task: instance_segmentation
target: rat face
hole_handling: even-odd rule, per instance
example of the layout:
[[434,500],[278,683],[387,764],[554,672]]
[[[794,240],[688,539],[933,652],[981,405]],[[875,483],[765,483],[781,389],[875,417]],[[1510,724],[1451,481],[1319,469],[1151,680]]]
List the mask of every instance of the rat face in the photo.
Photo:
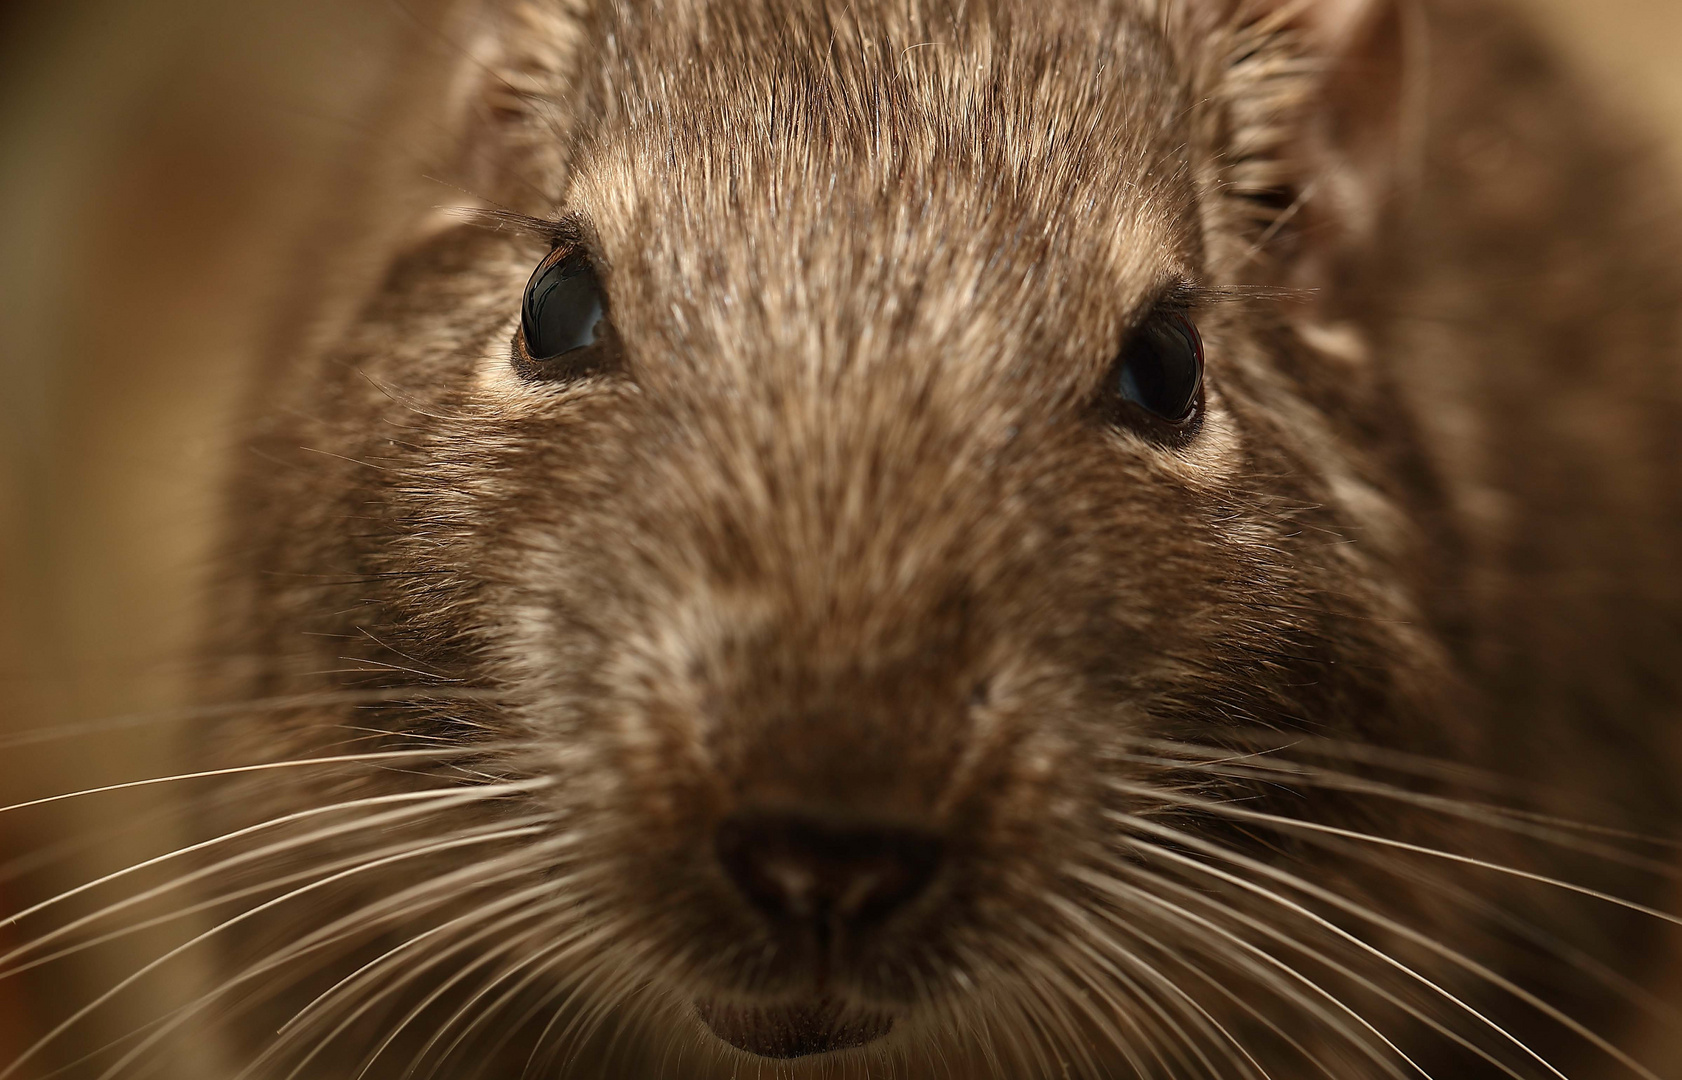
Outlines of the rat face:
[[[1269,137],[1227,99],[1233,78],[1299,95],[1303,62],[1278,26],[1217,20],[1171,47],[1163,16],[1136,7],[993,6],[942,16],[886,5],[675,5],[599,11],[567,141],[564,209],[514,239],[474,227],[445,234],[409,258],[318,385],[303,442],[376,467],[330,513],[373,523],[352,536],[298,501],[278,534],[316,537],[277,559],[357,570],[346,604],[274,594],[407,690],[374,724],[390,740],[462,747],[477,756],[463,775],[530,785],[515,799],[540,839],[513,848],[518,887],[493,878],[490,903],[513,927],[490,935],[492,1000],[572,1035],[613,1020],[708,1076],[763,1058],[862,1075],[880,1061],[966,1062],[1012,1075],[1186,1073],[1214,1054],[1233,1067],[1259,1039],[1282,1061],[1384,1070],[1394,1059],[1367,1016],[1435,1023],[1449,989],[1423,1003],[1369,990],[1444,927],[1410,884],[1274,825],[1349,826],[1352,812],[1335,791],[1305,803],[1265,755],[1302,736],[1441,755],[1459,745],[1450,680],[1414,598],[1434,573],[1429,536],[1407,522],[1434,495],[1407,478],[1408,434],[1353,339],[1317,325],[1279,291],[1315,253],[1261,159]],[[417,672],[469,695],[431,699],[407,684]],[[1427,826],[1391,821],[1391,836],[1424,840]]]
[[586,87],[564,207],[540,247],[467,232],[421,255],[399,317],[478,322],[443,365],[360,358],[361,369],[402,390],[378,410],[400,428],[376,516],[390,528],[372,559],[408,577],[368,635],[411,657],[455,650],[462,678],[497,694],[471,727],[509,740],[508,768],[554,782],[536,801],[582,838],[557,865],[589,876],[565,909],[615,943],[627,1009],[664,1010],[661,1030],[702,1036],[703,1058],[806,1056],[959,1046],[956,1031],[1062,1022],[1098,1032],[1100,1061],[1122,1052],[1122,1031],[1186,1021],[1182,969],[1260,980],[1240,920],[1180,895],[1221,884],[1143,855],[1184,824],[1185,765],[1248,744],[1258,730],[1334,735],[1407,725],[1433,657],[1407,627],[1408,593],[1394,585],[1409,539],[1317,364],[1257,285],[1252,198],[1233,190],[1218,139],[1232,120],[1198,101],[1206,58],[1176,54],[1145,12],[987,9],[956,20],[896,10],[702,5],[603,13],[601,66]]

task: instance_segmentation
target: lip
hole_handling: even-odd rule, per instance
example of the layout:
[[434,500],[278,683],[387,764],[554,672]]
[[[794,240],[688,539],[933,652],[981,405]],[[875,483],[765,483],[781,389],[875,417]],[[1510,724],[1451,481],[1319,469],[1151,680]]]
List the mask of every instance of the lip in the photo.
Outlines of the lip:
[[895,1018],[887,1012],[855,1009],[829,999],[768,1004],[738,1004],[699,999],[694,1003],[698,1017],[718,1039],[746,1053],[765,1058],[785,1060],[862,1047],[889,1034]]

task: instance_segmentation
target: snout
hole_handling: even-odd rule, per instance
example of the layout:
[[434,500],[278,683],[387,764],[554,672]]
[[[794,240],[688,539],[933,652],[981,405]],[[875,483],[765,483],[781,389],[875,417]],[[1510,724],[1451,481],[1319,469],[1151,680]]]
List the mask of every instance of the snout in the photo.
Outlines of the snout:
[[712,713],[696,719],[697,738],[666,740],[671,753],[694,752],[683,762],[642,758],[638,787],[668,792],[646,805],[670,808],[652,827],[672,837],[670,846],[646,862],[639,875],[637,902],[675,912],[669,950],[694,953],[698,941],[716,941],[692,963],[695,978],[684,987],[703,1026],[722,1042],[758,1057],[782,1059],[842,1051],[879,1042],[919,1007],[920,979],[947,966],[939,957],[948,930],[963,923],[966,888],[1004,786],[975,775],[977,729],[968,715],[969,695],[901,682],[898,689],[858,690],[849,708],[782,701],[757,713],[749,696],[694,695],[712,702]]
[[615,759],[629,840],[615,856],[619,894],[668,966],[660,980],[716,1040],[762,1058],[781,1059],[839,1052],[906,1037],[985,983],[986,943],[1009,932],[995,925],[1049,876],[1061,807],[1067,800],[1069,731],[1044,721],[1071,712],[1070,681],[1004,630],[969,617],[964,605],[927,603],[899,612],[917,599],[899,594],[851,616],[842,604],[771,602],[756,591],[755,602],[711,598],[704,617],[683,614],[696,600],[659,613],[671,630],[637,642],[604,671],[618,695],[604,721],[623,733]]
[[729,816],[715,832],[715,852],[726,876],[775,933],[809,940],[820,959],[833,948],[842,948],[889,920],[924,893],[941,868],[942,838],[927,830],[887,825],[830,822],[815,814],[748,812]]
[[844,1000],[832,991],[830,972],[854,959],[870,936],[925,896],[941,871],[943,840],[931,831],[895,825],[838,821],[815,812],[754,811],[732,814],[716,828],[714,849],[719,869],[773,946],[805,958],[806,991],[765,1002],[742,1003],[704,996],[696,1002],[697,1015],[718,1038],[740,1050],[765,1058],[788,1059],[866,1046],[888,1034],[894,1026],[895,1012]]
[[[925,782],[917,765],[865,750],[884,741],[879,730],[872,738],[856,732],[857,747],[808,745],[782,759],[782,781],[769,783],[780,739],[772,735],[749,752],[719,761],[723,813],[713,822],[699,822],[704,900],[733,930],[739,958],[713,971],[718,992],[703,991],[695,997],[696,1013],[718,1039],[757,1056],[781,1059],[833,1052],[870,1044],[886,1036],[909,1004],[908,973],[918,967],[931,922],[948,915],[951,875],[962,866],[951,838],[968,827],[939,804],[941,785]],[[839,757],[822,776],[810,775],[816,761]],[[951,777],[951,754],[940,772]]]

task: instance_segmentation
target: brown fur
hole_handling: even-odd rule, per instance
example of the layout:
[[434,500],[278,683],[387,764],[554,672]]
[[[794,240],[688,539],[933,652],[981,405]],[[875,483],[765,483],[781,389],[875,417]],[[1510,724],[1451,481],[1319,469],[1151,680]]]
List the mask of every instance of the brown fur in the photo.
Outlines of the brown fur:
[[[391,1034],[369,1077],[399,1077],[412,1059],[453,1076],[516,1077],[533,1060],[557,1075],[1364,1076],[1404,1075],[1403,1051],[1438,1078],[1546,1072],[1445,994],[1483,1011],[1572,1077],[1625,1075],[1608,1055],[1495,984],[1508,979],[1614,1041],[1635,1011],[1582,965],[1647,979],[1659,921],[1524,879],[1310,828],[1350,829],[1662,904],[1652,874],[1576,850],[1578,834],[1427,798],[1497,803],[1662,837],[1676,833],[1672,765],[1682,642],[1682,497],[1675,215],[1650,173],[1521,30],[1477,4],[1378,5],[1365,23],[1215,2],[664,0],[494,11],[484,97],[466,106],[462,167],[494,202],[582,228],[602,270],[625,366],[564,387],[522,383],[508,363],[522,286],[546,248],[535,228],[448,228],[403,255],[339,344],[276,371],[232,505],[236,531],[215,637],[240,672],[221,694],[324,698],[239,716],[211,730],[220,764],[442,746],[439,761],[281,769],[232,782],[211,819],[218,831],[359,798],[505,782],[521,790],[358,830],[401,802],[322,813],[261,834],[263,842],[340,821],[335,835],[253,861],[272,875],[415,848],[385,868],[331,881],[245,920],[227,971],[284,957],[219,1004],[272,1075],[349,1076]],[[787,807],[934,829],[949,849],[933,887],[813,981],[815,958],[772,937],[717,869],[713,829],[742,807]],[[1190,281],[1209,358],[1206,420],[1186,446],[1167,449],[1110,424],[1094,400],[1121,341],[1168,282]],[[774,1065],[727,1048],[695,1020],[692,1001],[772,1002],[821,994],[897,1022],[871,1046]],[[418,847],[499,828],[520,833],[438,853]],[[320,948],[283,953],[344,917]],[[279,1025],[324,992],[286,1040]]]

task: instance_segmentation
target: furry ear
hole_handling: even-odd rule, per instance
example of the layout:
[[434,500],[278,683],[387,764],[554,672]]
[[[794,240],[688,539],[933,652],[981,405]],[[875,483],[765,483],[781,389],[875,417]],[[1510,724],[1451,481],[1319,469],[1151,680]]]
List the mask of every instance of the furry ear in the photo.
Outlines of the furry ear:
[[1339,283],[1344,254],[1375,240],[1388,210],[1412,187],[1422,128],[1425,48],[1421,16],[1411,0],[1213,0],[1224,7],[1230,47],[1218,79],[1229,122],[1225,144],[1229,190],[1246,202],[1245,212],[1255,227],[1252,255],[1275,262],[1282,277],[1293,286],[1329,291]]
[[1331,52],[1316,119],[1308,126],[1305,151],[1321,192],[1317,214],[1327,226],[1341,229],[1361,243],[1377,238],[1384,212],[1414,185],[1420,160],[1424,112],[1425,39],[1417,8],[1400,0],[1341,0],[1316,6],[1343,9],[1326,13],[1325,29]]
[[[461,222],[463,208],[507,210],[533,216],[550,216],[564,196],[571,137],[576,125],[580,57],[591,0],[437,0],[411,14],[409,50],[394,61],[393,94],[363,158],[354,164],[364,184],[379,195],[382,204],[363,213],[381,218],[390,250],[403,250]],[[372,261],[382,266],[391,252],[386,251]]]
[[1395,8],[1395,0],[1251,0],[1238,5],[1240,9],[1247,8],[1253,16],[1288,20],[1306,28],[1320,47],[1329,51],[1355,36],[1360,27],[1381,18],[1385,10]]
[[584,42],[588,0],[488,0],[477,5],[463,28],[461,58],[444,120],[454,140],[454,157],[448,179],[480,204],[540,216],[553,213],[563,195],[571,138],[578,112],[580,55]]
[[597,0],[403,0],[404,30],[388,55],[374,56],[384,88],[358,121],[366,130],[339,165],[330,204],[301,241],[295,257],[308,268],[288,276],[295,284],[282,301],[286,330],[276,332],[281,351],[311,350],[338,339],[385,276],[395,258],[464,222],[463,208],[511,210],[534,216],[550,216],[564,196],[587,6]]

